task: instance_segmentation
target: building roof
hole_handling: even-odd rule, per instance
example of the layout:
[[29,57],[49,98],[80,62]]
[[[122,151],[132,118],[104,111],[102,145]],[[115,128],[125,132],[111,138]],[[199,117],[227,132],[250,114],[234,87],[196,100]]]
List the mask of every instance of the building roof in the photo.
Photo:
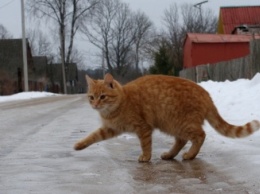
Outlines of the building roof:
[[[187,33],[186,39],[186,41],[188,37],[191,41],[191,42],[198,43],[217,43],[234,42],[248,42],[252,39],[252,35],[240,35],[222,34],[209,34],[191,33]],[[260,36],[255,36],[256,39],[259,39],[260,37]]]
[[[0,69],[7,71],[16,76],[17,72],[17,68],[23,68],[23,60],[22,43],[22,39],[0,39]],[[28,66],[29,74],[33,67],[31,51],[30,46],[27,39],[27,54]]]
[[218,31],[219,33],[230,34],[231,34],[235,27],[243,25],[259,25],[260,23],[260,6],[247,6],[245,7],[221,7],[220,10],[219,16]]

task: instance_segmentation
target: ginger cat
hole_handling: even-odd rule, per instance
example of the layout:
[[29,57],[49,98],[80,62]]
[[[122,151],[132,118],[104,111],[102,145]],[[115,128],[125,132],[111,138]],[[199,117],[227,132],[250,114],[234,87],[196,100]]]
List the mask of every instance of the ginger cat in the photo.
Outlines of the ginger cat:
[[228,123],[220,116],[208,92],[194,82],[184,79],[170,76],[156,75],[145,76],[137,79],[122,87],[110,74],[106,74],[103,80],[94,80],[87,76],[88,90],[87,96],[92,108],[98,111],[102,119],[102,126],[74,145],[74,150],[81,150],[91,145],[100,141],[115,137],[125,132],[131,132],[136,133],[140,141],[142,153],[139,157],[139,162],[148,162],[151,158],[152,146],[152,134],[154,129],[158,129],[167,134],[175,137],[175,143],[169,151],[162,154],[161,158],[167,160],[175,157],[189,140],[192,143],[191,148],[183,156],[184,160],[194,159],[198,153],[205,139],[205,133],[202,126],[206,119],[216,131],[225,136],[233,138],[238,138],[247,136],[260,129],[260,122],[256,120],[250,122],[242,126],[235,126]]

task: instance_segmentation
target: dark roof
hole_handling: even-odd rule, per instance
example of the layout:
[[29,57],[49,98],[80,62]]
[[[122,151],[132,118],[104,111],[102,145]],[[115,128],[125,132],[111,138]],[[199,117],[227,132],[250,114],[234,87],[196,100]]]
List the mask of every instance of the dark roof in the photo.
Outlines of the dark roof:
[[[0,39],[0,68],[11,73],[11,74],[16,75],[18,67],[19,68],[23,69],[23,60],[22,43],[22,39]],[[33,67],[32,58],[30,47],[28,41],[27,42],[27,51],[28,67],[29,71],[31,71]]]
[[226,34],[231,34],[235,27],[243,25],[256,25],[260,24],[260,6],[240,6],[236,7],[221,7],[220,10],[218,28],[218,30],[219,32],[222,24],[223,30],[222,34],[223,33]]

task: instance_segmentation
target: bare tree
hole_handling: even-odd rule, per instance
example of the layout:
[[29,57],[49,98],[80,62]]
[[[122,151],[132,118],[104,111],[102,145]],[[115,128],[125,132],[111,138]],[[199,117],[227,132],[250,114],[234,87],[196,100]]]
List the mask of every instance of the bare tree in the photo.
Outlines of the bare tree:
[[119,1],[118,0],[112,1],[108,0],[101,0],[99,5],[97,7],[91,19],[91,22],[87,21],[87,23],[82,23],[81,32],[88,38],[89,42],[101,50],[102,54],[106,60],[107,65],[111,72],[112,72],[113,68],[110,59],[109,45],[110,45],[113,38],[111,31],[112,31],[112,22],[114,19],[118,9],[119,5]]
[[137,30],[134,42],[135,58],[135,67],[136,71],[139,71],[139,69],[140,55],[142,55],[142,52],[145,52],[146,45],[148,44],[152,35],[152,27],[153,25],[149,18],[143,13],[139,11],[135,14],[134,18],[136,27],[135,27]]
[[[99,5],[97,8],[89,26],[88,23],[83,25],[82,31],[88,38],[90,42],[101,50],[105,58],[109,71],[113,74],[120,74],[120,73],[125,65],[122,60],[123,54],[127,54],[129,46],[119,45],[124,41],[125,44],[131,45],[133,41],[126,41],[123,33],[129,33],[130,26],[129,22],[128,17],[131,17],[130,11],[127,5],[122,3],[118,0],[101,0]],[[127,37],[131,39],[132,35]],[[127,28],[129,29],[122,29]]]
[[8,32],[8,31],[1,23],[0,25],[0,39],[8,39],[12,38],[12,34],[11,36],[10,32]]
[[85,54],[84,56],[77,48],[74,48],[71,54],[71,61],[72,61],[78,65],[76,66],[80,69],[84,69],[85,67],[84,62],[85,58]]
[[[143,42],[142,40],[146,32],[151,27],[151,23],[145,15],[141,13],[136,14],[130,10],[128,4],[122,2],[118,0],[101,0],[99,5],[95,11],[95,12],[90,23],[84,24],[81,29],[81,30],[87,37],[90,42],[98,48],[102,52],[109,70],[113,74],[122,77],[124,77],[130,65],[134,64],[136,59],[137,62],[136,65],[138,65],[139,61],[139,54],[141,46]],[[138,58],[133,57],[135,54]],[[136,46],[134,49],[134,45]]]
[[198,9],[191,4],[182,4],[181,10],[176,3],[171,5],[168,9],[165,10],[163,19],[166,31],[161,36],[165,37],[168,43],[169,51],[170,58],[175,69],[175,75],[178,75],[178,72],[182,69],[183,61],[183,45],[185,37],[188,32],[201,33],[215,33],[217,25],[217,18],[211,10]]
[[[76,34],[80,24],[82,17],[86,17],[98,3],[98,0],[40,0],[27,0],[27,6],[30,13],[31,13],[39,19],[44,18],[47,20],[51,19],[55,24],[58,24],[58,29],[60,40],[60,54],[62,66],[63,84],[64,89],[64,93],[67,93],[65,71],[65,64],[71,62],[71,56],[74,42],[74,38]],[[68,42],[67,53],[66,50],[66,42]]]
[[186,34],[183,31],[183,24],[180,18],[180,12],[178,7],[176,3],[172,4],[169,8],[165,10],[163,20],[165,25],[166,31],[163,35],[163,36],[167,38],[162,38],[165,43],[168,47],[169,49],[168,54],[170,55],[170,59],[175,69],[175,73],[182,68],[183,59],[182,58],[182,50],[184,38]]
[[210,9],[205,9],[201,8],[199,9],[191,4],[182,4],[181,9],[182,22],[183,22],[182,28],[183,32],[188,33],[186,32],[206,33],[215,33],[217,29],[217,18]]
[[49,57],[52,56],[52,50],[53,44],[52,46],[51,41],[47,35],[40,29],[28,29],[26,33],[29,41],[30,43],[32,54],[34,56],[45,56]]

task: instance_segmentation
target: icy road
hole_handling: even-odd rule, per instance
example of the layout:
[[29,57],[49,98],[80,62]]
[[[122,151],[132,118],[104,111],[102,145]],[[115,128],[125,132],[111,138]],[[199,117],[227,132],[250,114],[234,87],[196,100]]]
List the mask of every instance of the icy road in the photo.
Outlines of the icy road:
[[197,158],[192,161],[182,161],[181,155],[176,156],[176,160],[164,161],[160,160],[160,154],[170,148],[173,139],[155,131],[153,142],[153,156],[150,163],[137,163],[140,150],[138,139],[134,136],[127,134],[111,140],[97,144],[79,152],[73,150],[74,143],[99,126],[98,114],[89,107],[84,95],[58,96],[0,103],[0,194],[98,194],[159,193],[189,193],[193,194],[214,193],[232,193],[239,194],[260,193],[260,137],[259,133],[242,140],[236,140],[228,139],[217,134],[206,123],[207,138]]

